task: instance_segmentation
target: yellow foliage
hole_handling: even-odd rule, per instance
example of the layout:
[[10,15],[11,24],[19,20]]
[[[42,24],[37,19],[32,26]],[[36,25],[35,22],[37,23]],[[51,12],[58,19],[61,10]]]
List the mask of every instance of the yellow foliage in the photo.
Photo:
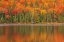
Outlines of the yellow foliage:
[[34,8],[35,13],[41,12],[41,9],[39,8]]
[[44,9],[42,11],[41,9],[41,14],[44,13],[42,14],[46,14],[46,10]]
[[43,3],[47,2],[45,1],[47,0],[42,0]]
[[48,3],[44,3],[44,7],[46,10],[49,6],[49,4]]
[[55,0],[47,0],[47,1],[51,2],[49,1],[54,2],[55,2]]
[[34,16],[34,8],[31,8],[31,15]]
[[14,2],[14,0],[11,0],[11,2]]

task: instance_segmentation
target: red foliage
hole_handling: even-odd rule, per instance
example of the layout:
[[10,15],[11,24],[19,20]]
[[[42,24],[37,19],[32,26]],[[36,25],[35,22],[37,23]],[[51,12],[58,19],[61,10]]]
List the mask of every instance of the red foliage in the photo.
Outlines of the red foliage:
[[64,5],[61,4],[59,0],[56,0],[56,6],[55,6],[57,9],[57,14],[59,14],[63,11],[64,7]]
[[8,10],[6,8],[2,8],[2,12],[6,14],[4,15],[8,15]]
[[2,6],[0,7],[5,8],[7,6],[3,3],[5,2],[2,2]]
[[11,11],[12,15],[14,15],[18,13],[18,10],[14,9]]

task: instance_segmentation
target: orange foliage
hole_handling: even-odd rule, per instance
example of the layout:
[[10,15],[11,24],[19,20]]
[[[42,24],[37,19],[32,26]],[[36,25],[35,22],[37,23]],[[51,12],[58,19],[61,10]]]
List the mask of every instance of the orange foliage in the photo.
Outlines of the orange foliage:
[[19,11],[22,12],[22,10],[26,9],[25,8],[22,4],[19,8]]
[[38,0],[38,3],[42,3],[42,0]]
[[43,3],[46,3],[48,1],[46,0],[42,0]]
[[44,9],[48,9],[49,7],[49,3],[44,3]]
[[60,0],[56,0],[55,10],[56,9],[57,10],[57,14],[59,14],[63,11],[64,7],[64,4],[63,6],[60,2]]
[[23,4],[22,6],[21,3],[17,2],[15,8],[14,9],[18,11],[22,12],[22,11],[24,8]]
[[49,7],[52,8],[54,7],[54,3],[52,2],[47,2],[49,3]]
[[9,1],[9,5],[11,8],[14,4],[14,2]]
[[31,2],[31,0],[26,0],[26,2]]
[[2,7],[0,7],[0,13],[2,11]]
[[42,1],[40,0],[38,0],[38,5],[41,6],[42,6]]
[[32,3],[35,4],[36,0],[31,0]]
[[15,7],[18,11],[19,7],[20,9],[21,3],[17,2]]
[[56,4],[54,8],[53,7],[54,11],[55,14],[59,14],[63,11],[64,7],[63,5],[59,4],[60,5]]
[[7,1],[3,1],[2,3],[2,7],[8,7],[9,6],[9,2]]
[[53,8],[55,14],[57,14],[58,10],[58,8]]
[[25,7],[24,11],[25,13],[29,11],[30,11],[31,7]]
[[20,0],[20,3],[23,4],[25,3],[25,0]]
[[31,1],[32,0],[26,0],[27,4],[30,5]]

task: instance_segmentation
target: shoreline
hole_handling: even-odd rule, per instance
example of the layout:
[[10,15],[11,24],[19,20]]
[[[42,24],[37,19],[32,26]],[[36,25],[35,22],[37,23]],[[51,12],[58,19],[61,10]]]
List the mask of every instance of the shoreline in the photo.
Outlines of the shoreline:
[[0,26],[64,26],[64,23],[42,23],[30,24],[31,23],[26,24],[22,23],[24,24],[20,23],[2,23],[4,24],[0,24]]

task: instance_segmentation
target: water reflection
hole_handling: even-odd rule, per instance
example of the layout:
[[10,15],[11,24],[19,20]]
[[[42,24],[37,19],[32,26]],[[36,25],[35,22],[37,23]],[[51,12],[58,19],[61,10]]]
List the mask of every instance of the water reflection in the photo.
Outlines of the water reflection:
[[64,42],[64,26],[0,26],[0,42]]

